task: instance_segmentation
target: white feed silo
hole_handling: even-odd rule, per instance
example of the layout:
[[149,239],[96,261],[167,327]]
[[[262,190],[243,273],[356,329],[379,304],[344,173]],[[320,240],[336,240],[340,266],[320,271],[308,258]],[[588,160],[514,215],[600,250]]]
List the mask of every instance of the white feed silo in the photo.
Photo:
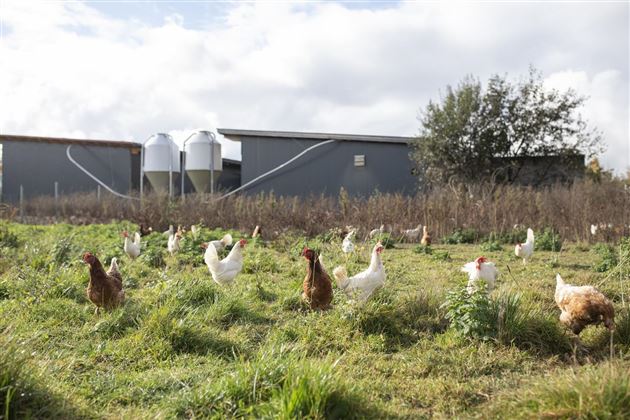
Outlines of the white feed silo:
[[214,133],[207,131],[199,131],[194,133],[185,141],[183,146],[184,154],[184,169],[197,192],[214,192],[214,186],[222,170],[221,144],[216,139]]
[[155,190],[163,192],[168,191],[172,196],[172,185],[174,174],[180,173],[180,168],[179,149],[172,139],[170,135],[162,133],[157,133],[148,139],[143,146],[143,171],[144,173]]

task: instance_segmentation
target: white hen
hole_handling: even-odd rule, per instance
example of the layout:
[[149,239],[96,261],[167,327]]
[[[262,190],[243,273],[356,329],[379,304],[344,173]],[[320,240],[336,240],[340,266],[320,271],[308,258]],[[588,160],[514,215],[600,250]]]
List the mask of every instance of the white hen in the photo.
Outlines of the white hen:
[[167,247],[168,252],[173,256],[180,248],[180,242],[182,235],[179,231],[175,232],[175,233],[170,235],[168,240]]
[[169,229],[168,230],[163,232],[163,236],[165,236],[169,237],[174,234],[175,230],[173,225],[169,225]]
[[403,238],[409,241],[410,242],[416,242],[419,240],[422,230],[422,225],[418,224],[416,228],[412,229],[403,230],[402,234]]
[[369,238],[371,239],[375,237],[376,236],[381,235],[384,231],[385,226],[381,224],[380,228],[371,230],[369,234]]
[[216,248],[210,244],[205,244],[203,245],[206,249],[204,256],[204,261],[208,267],[214,281],[221,285],[231,284],[242,269],[243,263],[243,257],[242,250],[247,242],[245,239],[241,239],[234,246],[226,258],[219,260]]
[[214,246],[217,252],[218,252],[222,251],[225,247],[231,245],[233,241],[233,240],[232,236],[228,233],[228,234],[224,235],[222,239],[220,240],[211,241],[210,243]]
[[123,250],[130,258],[135,259],[140,255],[141,251],[141,238],[139,233],[137,231],[134,235],[134,241],[130,240],[128,231],[122,231],[122,235],[125,239],[124,238]]
[[376,290],[380,288],[384,285],[386,279],[386,275],[382,261],[381,254],[384,248],[380,242],[374,246],[369,267],[364,271],[359,273],[354,276],[349,278],[345,266],[339,266],[333,270],[333,274],[336,280],[337,286],[345,292],[347,296],[351,298],[356,297],[361,302],[365,302],[372,294]]
[[534,250],[534,233],[532,229],[527,229],[527,239],[525,243],[520,243],[515,246],[515,255],[523,259],[523,264],[526,264],[533,254]]
[[498,271],[494,263],[488,261],[485,257],[481,256],[476,259],[475,260],[464,265],[461,270],[469,274],[469,280],[467,286],[468,293],[471,293],[477,289],[479,281],[482,280],[486,282],[488,292],[492,291],[495,286],[497,275],[498,277]]
[[355,247],[353,242],[352,241],[353,238],[355,234],[355,230],[351,230],[345,237],[342,242],[342,251],[347,254],[353,252]]

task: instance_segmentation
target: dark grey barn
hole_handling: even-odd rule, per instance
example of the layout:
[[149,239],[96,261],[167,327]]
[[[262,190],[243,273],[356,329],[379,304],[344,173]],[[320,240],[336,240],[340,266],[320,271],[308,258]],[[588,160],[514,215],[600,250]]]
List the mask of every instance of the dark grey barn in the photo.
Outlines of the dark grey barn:
[[313,194],[337,195],[342,186],[349,194],[367,196],[375,192],[413,194],[417,191],[417,177],[413,175],[413,165],[409,156],[409,144],[411,137],[292,132],[224,129],[217,131],[228,139],[241,142],[241,152],[242,156],[241,183],[244,187],[249,182],[283,164],[310,147],[333,139],[332,142],[313,149],[286,166],[243,189],[248,193],[269,192],[287,196],[305,196]]
[[97,183],[86,175],[69,160],[66,154],[67,148],[71,146],[71,156],[80,164],[116,191],[125,194],[136,187],[139,178],[140,144],[122,141],[86,140],[9,135],[0,135],[1,156],[1,198],[3,202],[18,202],[20,187],[22,185],[25,199],[37,196],[54,194],[54,183],[58,183],[59,194],[67,194],[79,192],[96,191]]

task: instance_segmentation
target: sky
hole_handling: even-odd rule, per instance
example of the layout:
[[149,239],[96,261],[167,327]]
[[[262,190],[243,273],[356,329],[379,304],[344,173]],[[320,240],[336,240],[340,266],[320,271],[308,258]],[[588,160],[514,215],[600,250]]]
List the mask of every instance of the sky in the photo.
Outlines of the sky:
[[[430,100],[439,100],[447,85],[455,85],[468,74],[485,81],[493,74],[506,75],[514,80],[527,74],[530,65],[541,71],[548,88],[573,89],[589,98],[580,114],[602,132],[607,147],[600,159],[604,167],[622,173],[630,167],[629,104],[629,2],[414,2],[172,1],[56,1],[0,0],[0,133],[62,137],[143,141],[156,132],[170,132],[180,144],[193,130],[227,128],[415,136],[419,131],[418,115]],[[225,157],[240,159],[240,144],[220,138]]]

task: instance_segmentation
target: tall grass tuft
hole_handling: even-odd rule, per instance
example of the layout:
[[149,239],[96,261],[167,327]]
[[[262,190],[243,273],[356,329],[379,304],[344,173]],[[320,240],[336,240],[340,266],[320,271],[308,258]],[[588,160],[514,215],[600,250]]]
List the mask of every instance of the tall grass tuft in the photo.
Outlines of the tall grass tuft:
[[500,403],[488,410],[487,415],[493,418],[551,418],[574,419],[619,419],[630,418],[630,371],[622,365],[615,365],[602,364],[584,366],[575,372],[571,371],[560,372],[544,377],[509,397],[500,399]]

